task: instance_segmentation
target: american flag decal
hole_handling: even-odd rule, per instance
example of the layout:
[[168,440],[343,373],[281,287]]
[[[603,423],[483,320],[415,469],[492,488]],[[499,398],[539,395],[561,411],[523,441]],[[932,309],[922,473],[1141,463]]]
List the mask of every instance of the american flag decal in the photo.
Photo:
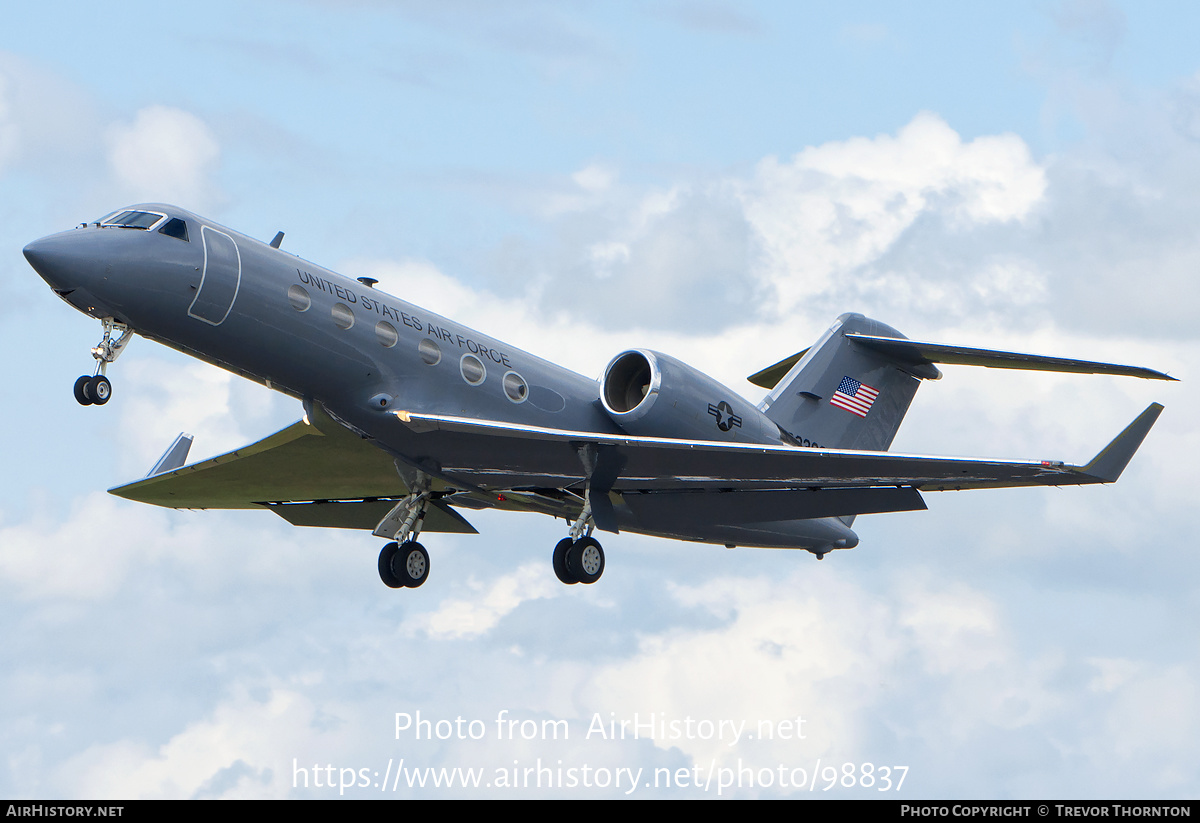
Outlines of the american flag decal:
[[865,418],[872,405],[879,393],[878,390],[848,376],[844,376],[830,400],[830,404]]

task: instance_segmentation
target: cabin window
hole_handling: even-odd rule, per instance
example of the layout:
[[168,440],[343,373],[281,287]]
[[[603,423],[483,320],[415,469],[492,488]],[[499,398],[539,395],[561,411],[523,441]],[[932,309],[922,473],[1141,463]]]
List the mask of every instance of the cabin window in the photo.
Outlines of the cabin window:
[[504,391],[509,400],[515,403],[519,403],[524,402],[528,395],[528,387],[525,381],[520,375],[515,372],[510,371],[505,374],[502,382]]
[[423,338],[418,345],[418,351],[421,358],[425,363],[431,366],[436,365],[440,362],[441,356],[441,350],[437,342],[429,338]]
[[334,304],[331,310],[331,314],[335,325],[344,330],[348,330],[354,325],[355,319],[352,310],[344,303],[339,302]]
[[469,354],[464,354],[460,360],[460,371],[464,380],[471,385],[478,385],[482,383],[486,376],[486,370],[482,361],[473,355]]
[[291,305],[296,311],[301,312],[307,311],[311,305],[311,299],[309,293],[302,286],[294,284],[290,286],[287,293],[288,299]]
[[395,346],[398,340],[398,333],[395,327],[391,324],[385,321],[379,321],[375,327],[376,336],[382,346],[389,348]]

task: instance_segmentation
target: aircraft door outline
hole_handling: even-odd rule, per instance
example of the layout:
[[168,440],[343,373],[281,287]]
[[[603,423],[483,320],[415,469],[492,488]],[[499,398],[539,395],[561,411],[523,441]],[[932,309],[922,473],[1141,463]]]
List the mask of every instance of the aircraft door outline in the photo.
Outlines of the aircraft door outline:
[[229,234],[203,225],[201,230],[204,250],[204,262],[201,279],[196,296],[186,312],[189,316],[214,326],[220,325],[229,315],[240,288],[241,268],[240,251],[235,241]]

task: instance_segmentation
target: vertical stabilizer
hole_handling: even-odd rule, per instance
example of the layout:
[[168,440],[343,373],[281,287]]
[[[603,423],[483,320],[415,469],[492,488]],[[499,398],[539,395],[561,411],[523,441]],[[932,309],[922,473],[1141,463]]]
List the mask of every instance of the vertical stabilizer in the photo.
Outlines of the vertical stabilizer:
[[890,326],[855,313],[847,313],[840,316],[830,329],[791,368],[759,406],[766,416],[794,437],[801,445],[864,450],[886,451],[892,442],[922,378],[936,379],[941,374],[930,364],[903,364],[844,337],[848,333],[897,338],[905,337]]

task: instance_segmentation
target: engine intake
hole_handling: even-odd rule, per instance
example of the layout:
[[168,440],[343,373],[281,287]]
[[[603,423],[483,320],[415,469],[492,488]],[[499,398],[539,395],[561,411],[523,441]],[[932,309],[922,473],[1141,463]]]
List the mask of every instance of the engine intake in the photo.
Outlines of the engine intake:
[[780,429],[753,405],[710,377],[670,356],[644,349],[621,352],[609,362],[601,379],[600,398],[605,411],[627,433],[638,436],[764,443],[782,443]]
[[661,380],[661,372],[656,366],[654,352],[634,350],[620,354],[610,362],[605,371],[602,396],[603,404],[610,415],[626,415],[635,411],[641,404],[653,405]]

